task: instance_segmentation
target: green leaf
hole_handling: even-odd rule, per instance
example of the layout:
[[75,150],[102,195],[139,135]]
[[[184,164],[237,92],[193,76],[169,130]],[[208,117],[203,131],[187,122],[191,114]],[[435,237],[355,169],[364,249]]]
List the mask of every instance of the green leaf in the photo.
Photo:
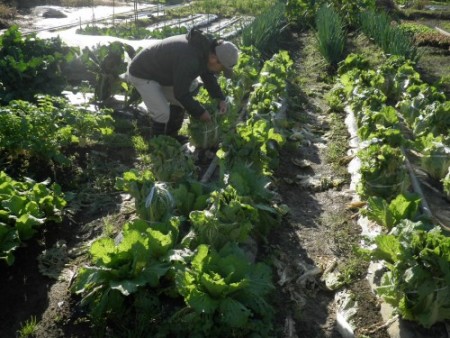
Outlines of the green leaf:
[[186,297],[185,296],[185,301],[198,313],[202,313],[211,314],[217,309],[219,305],[219,301],[212,298],[207,294],[197,289],[193,289],[191,293]]
[[238,301],[231,298],[225,298],[220,304],[219,311],[221,315],[221,320],[225,325],[236,328],[246,328],[250,317],[251,317],[252,313],[248,308]]
[[389,205],[389,209],[395,220],[395,225],[403,219],[407,219],[414,220],[414,219],[418,213],[421,201],[420,196],[412,194],[407,195],[403,194],[399,194]]
[[193,259],[191,265],[192,263],[193,268],[198,271],[203,271],[204,266],[207,261],[206,258],[208,257],[209,249],[207,245],[199,245],[197,249],[197,252]]
[[380,197],[376,196],[371,196],[368,200],[368,206],[365,213],[369,219],[376,222],[376,223],[385,227],[390,230],[394,224],[394,220],[388,204],[386,200]]
[[20,239],[22,240],[26,240],[32,238],[36,231],[34,228],[35,226],[44,224],[45,220],[46,219],[43,219],[37,218],[29,214],[25,214],[21,216],[16,220],[16,227],[18,230]]
[[114,240],[110,238],[102,238],[95,241],[91,246],[89,251],[95,264],[102,264],[107,266],[112,260],[112,256],[116,251]]
[[27,202],[28,202],[26,197],[25,196],[13,195],[10,199],[2,201],[2,206],[7,209],[14,215],[18,216],[22,214],[24,211],[25,206]]
[[375,238],[375,242],[377,247],[373,252],[374,257],[388,261],[386,262],[394,263],[398,261],[398,257],[401,250],[401,246],[399,241],[397,237],[392,235],[380,235]]
[[165,235],[159,231],[149,228],[148,230],[147,228],[149,250],[153,258],[154,257],[161,257],[167,254],[169,250],[173,247],[173,242],[172,235],[170,232],[166,235]]
[[110,285],[111,289],[120,291],[124,296],[128,296],[131,294],[136,292],[138,288],[139,287],[145,285],[145,281],[143,280],[135,279],[133,280],[123,280],[119,281],[111,280]]
[[12,265],[14,261],[13,251],[20,245],[20,241],[18,232],[16,229],[6,226],[0,224],[0,259],[4,259],[8,265]]
[[169,263],[167,263],[151,262],[150,265],[143,270],[142,275],[145,279],[146,283],[147,284],[152,287],[157,287],[161,278],[162,277],[167,273],[171,266]]
[[233,290],[239,288],[232,284],[226,284],[224,278],[217,273],[211,272],[207,274],[205,273],[201,274],[200,279],[201,284],[213,298],[219,298],[226,297],[228,293],[232,292]]

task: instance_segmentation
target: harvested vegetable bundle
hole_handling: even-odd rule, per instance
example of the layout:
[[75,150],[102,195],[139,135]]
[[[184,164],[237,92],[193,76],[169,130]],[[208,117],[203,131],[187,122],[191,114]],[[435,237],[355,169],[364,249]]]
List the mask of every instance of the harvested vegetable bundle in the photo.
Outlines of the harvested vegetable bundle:
[[190,119],[188,128],[188,132],[190,137],[190,143],[195,146],[199,148],[205,149],[212,148],[218,145],[220,138],[220,131],[219,122],[216,114],[212,114],[212,120],[209,124],[196,119]]

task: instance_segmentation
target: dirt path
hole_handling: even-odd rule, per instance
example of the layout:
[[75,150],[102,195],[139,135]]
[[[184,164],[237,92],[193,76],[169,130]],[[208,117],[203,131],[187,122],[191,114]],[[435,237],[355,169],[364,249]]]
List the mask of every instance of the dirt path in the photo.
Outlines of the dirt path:
[[[352,264],[352,245],[357,245],[360,237],[360,228],[352,218],[353,213],[347,209],[355,193],[349,190],[349,179],[345,161],[338,163],[346,157],[348,133],[343,122],[345,116],[335,116],[329,113],[324,96],[331,86],[323,81],[324,67],[311,45],[312,35],[301,35],[293,45],[296,62],[296,83],[291,83],[289,117],[298,133],[300,141],[290,140],[281,154],[281,165],[276,174],[277,179],[276,183],[283,200],[291,210],[283,225],[272,234],[270,247],[277,268],[280,298],[279,307],[280,321],[284,321],[283,337],[341,337],[342,330],[338,324],[335,297],[336,292],[329,289],[322,278],[335,269],[343,270]],[[353,317],[361,329],[381,320],[378,311],[378,305],[364,278],[364,264],[355,268],[353,279],[354,287],[358,288],[360,300],[366,306]],[[371,337],[383,338],[388,337],[386,333],[381,330]]]

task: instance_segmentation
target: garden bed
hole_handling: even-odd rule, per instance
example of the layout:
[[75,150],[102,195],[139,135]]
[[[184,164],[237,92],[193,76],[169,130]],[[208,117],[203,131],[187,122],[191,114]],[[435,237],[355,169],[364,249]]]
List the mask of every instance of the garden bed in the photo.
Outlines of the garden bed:
[[[285,116],[276,122],[282,124],[287,123],[289,133],[285,144],[279,148],[279,163],[269,186],[277,193],[276,202],[288,206],[289,212],[266,238],[258,238],[248,250],[256,261],[270,264],[273,272],[274,335],[278,337],[362,337],[381,338],[398,337],[389,330],[390,320],[382,317],[380,310],[381,299],[376,296],[368,280],[367,273],[368,263],[354,252],[366,235],[358,223],[360,205],[346,166],[351,159],[347,151],[353,144],[344,121],[346,115],[333,112],[325,98],[332,86],[327,73],[328,69],[315,48],[315,39],[312,33],[300,33],[289,31],[289,42],[281,46],[286,49],[294,62],[283,102]],[[71,161],[70,168],[57,165],[53,167],[32,162],[27,164],[37,180],[44,180],[50,174],[70,196],[71,191],[77,196],[70,201],[62,223],[49,223],[38,236],[18,249],[15,254],[15,262],[0,281],[3,291],[0,301],[4,305],[0,314],[0,336],[14,337],[28,325],[33,327],[36,338],[76,337],[117,334],[122,327],[116,322],[101,328],[95,325],[85,307],[80,306],[81,297],[70,293],[81,267],[91,263],[87,252],[92,243],[103,234],[116,239],[123,225],[135,217],[135,199],[125,192],[115,189],[114,180],[143,161],[144,153],[139,153],[132,145],[129,135],[149,137],[149,124],[145,115],[124,105],[112,112],[117,135],[108,141],[83,147],[73,146],[64,149]],[[425,53],[418,65],[423,79],[433,83],[445,76],[445,55],[436,62],[436,52]],[[445,324],[439,323],[428,329],[408,321],[401,321],[400,333],[429,338],[445,338],[448,333]],[[347,43],[351,52],[363,52],[376,58],[381,53],[369,40],[353,34]],[[195,163],[201,178],[213,160],[215,148],[205,157],[206,152],[196,152]],[[424,189],[437,214],[449,204],[432,193],[437,185],[427,184]],[[8,162],[8,156],[2,156],[6,170],[18,175],[27,167],[23,162]],[[340,287],[336,287],[329,279],[338,272]],[[251,117],[252,111],[247,101],[242,100],[247,110],[246,118]],[[214,180],[221,176],[217,169],[207,180]],[[418,175],[422,182],[430,182],[428,177]],[[350,300],[337,289],[348,291]],[[176,301],[167,305],[178,306]]]

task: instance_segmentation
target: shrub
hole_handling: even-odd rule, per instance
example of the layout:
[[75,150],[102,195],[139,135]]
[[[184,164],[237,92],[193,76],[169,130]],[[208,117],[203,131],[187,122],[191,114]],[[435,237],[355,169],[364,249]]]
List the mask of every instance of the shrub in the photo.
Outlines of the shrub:
[[19,31],[17,26],[13,26],[0,37],[0,103],[6,104],[12,100],[18,99],[30,101],[33,101],[36,94],[60,95],[66,83],[65,79],[61,71],[61,67],[65,63],[70,60],[73,54],[69,47],[65,47],[59,38],[45,39],[39,39],[32,35],[24,37]]

